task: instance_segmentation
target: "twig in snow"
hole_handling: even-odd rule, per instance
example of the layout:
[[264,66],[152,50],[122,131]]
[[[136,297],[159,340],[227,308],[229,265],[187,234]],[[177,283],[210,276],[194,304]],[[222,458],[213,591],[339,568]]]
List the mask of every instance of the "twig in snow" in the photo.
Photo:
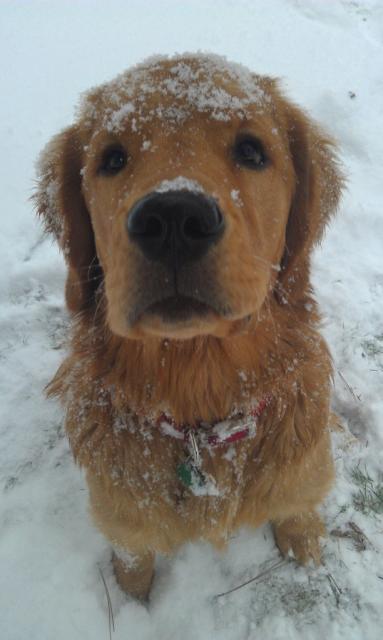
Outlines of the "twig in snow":
[[359,538],[361,547],[363,543],[365,550],[369,546],[375,550],[374,546],[371,542],[367,536],[362,530],[355,522],[351,521],[348,523],[350,527]]
[[33,255],[37,249],[44,241],[46,236],[44,232],[41,232],[39,236],[35,242],[30,248],[25,256],[22,262],[26,262],[30,261]]
[[342,373],[338,368],[337,371],[340,377],[345,385],[347,389],[355,400],[359,402],[361,402],[361,397],[355,393],[353,389],[347,381]]
[[114,632],[115,630],[114,617],[113,611],[112,604],[109,592],[104,576],[100,567],[99,566],[99,571],[104,587],[106,595],[107,602],[108,608],[108,615],[109,635],[109,639],[111,640],[112,636],[112,631]]
[[376,550],[374,546],[363,531],[362,531],[358,525],[352,521],[349,521],[346,525],[346,530],[339,529],[335,529],[331,531],[331,535],[340,538],[347,538],[351,540],[354,544],[357,551],[364,551],[369,548]]
[[341,589],[330,572],[329,574],[329,572],[325,574],[329,582],[330,586],[335,598],[337,607],[339,607],[341,594],[342,594],[342,590]]
[[241,584],[225,592],[216,595],[214,598],[218,598],[231,593],[238,590],[247,585],[255,581],[257,581],[264,577],[275,570],[289,563],[291,561],[288,559],[282,559],[272,565],[256,576]]

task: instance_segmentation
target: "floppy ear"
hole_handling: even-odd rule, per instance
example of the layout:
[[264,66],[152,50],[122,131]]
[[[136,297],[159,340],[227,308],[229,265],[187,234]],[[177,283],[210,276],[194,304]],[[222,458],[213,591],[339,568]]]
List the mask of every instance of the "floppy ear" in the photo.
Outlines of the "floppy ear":
[[43,218],[46,231],[53,234],[64,254],[68,269],[66,285],[66,300],[69,310],[74,313],[83,311],[93,304],[95,292],[102,279],[102,272],[97,257],[91,221],[82,193],[82,179],[81,172],[82,166],[83,144],[76,126],[72,126],[60,133],[51,140],[41,154],[38,164],[38,173],[37,190],[33,197],[38,214]]
[[310,264],[309,259],[313,246],[320,241],[327,222],[336,210],[339,203],[343,182],[343,177],[338,165],[333,141],[328,137],[296,107],[288,105],[287,113],[289,146],[295,172],[295,189],[286,231],[285,250],[282,260],[278,291],[281,301],[291,301],[307,290]]

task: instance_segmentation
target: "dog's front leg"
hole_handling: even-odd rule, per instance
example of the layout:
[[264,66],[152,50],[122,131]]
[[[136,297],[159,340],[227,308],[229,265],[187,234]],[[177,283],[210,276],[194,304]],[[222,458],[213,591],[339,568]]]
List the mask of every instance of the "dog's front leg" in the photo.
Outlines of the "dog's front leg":
[[153,553],[149,552],[144,555],[131,554],[119,548],[114,548],[112,559],[115,575],[117,582],[123,591],[129,595],[141,600],[147,600],[149,595],[154,573],[154,561],[155,557]]
[[95,523],[112,545],[113,551],[112,561],[117,582],[124,592],[136,598],[143,600],[148,598],[154,573],[154,564],[155,554],[145,539],[145,529],[139,526],[139,513],[133,500],[129,503],[130,511],[129,515],[121,509],[126,497],[126,491],[114,485],[110,488],[101,481],[100,477],[95,474],[88,472],[87,479],[90,495],[91,513]]
[[321,559],[320,537],[325,536],[325,527],[320,517],[315,510],[309,512],[300,514],[281,521],[274,522],[273,525],[276,542],[282,554],[287,556],[292,552],[296,560],[301,564],[306,564],[309,560],[313,560],[316,565],[320,565]]

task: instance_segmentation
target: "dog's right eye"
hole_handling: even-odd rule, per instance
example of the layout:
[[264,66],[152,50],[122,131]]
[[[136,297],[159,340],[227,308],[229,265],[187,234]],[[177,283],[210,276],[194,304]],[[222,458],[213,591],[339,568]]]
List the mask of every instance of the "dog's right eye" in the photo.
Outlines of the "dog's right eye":
[[98,171],[101,175],[110,176],[114,175],[121,171],[125,167],[127,160],[127,155],[125,149],[120,145],[114,145],[104,150],[101,161]]

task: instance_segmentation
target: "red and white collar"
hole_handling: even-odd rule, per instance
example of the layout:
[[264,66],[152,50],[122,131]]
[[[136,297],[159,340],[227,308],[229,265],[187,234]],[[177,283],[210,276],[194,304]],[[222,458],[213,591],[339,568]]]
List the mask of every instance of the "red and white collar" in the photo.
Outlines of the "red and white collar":
[[216,423],[212,425],[204,422],[199,423],[197,427],[193,427],[187,424],[182,424],[176,423],[172,417],[164,413],[158,419],[157,424],[165,436],[171,436],[188,444],[192,440],[196,439],[199,446],[208,448],[231,444],[243,439],[255,436],[256,431],[257,421],[271,401],[271,395],[267,395],[260,402],[253,404],[249,411],[245,414],[239,414]]

